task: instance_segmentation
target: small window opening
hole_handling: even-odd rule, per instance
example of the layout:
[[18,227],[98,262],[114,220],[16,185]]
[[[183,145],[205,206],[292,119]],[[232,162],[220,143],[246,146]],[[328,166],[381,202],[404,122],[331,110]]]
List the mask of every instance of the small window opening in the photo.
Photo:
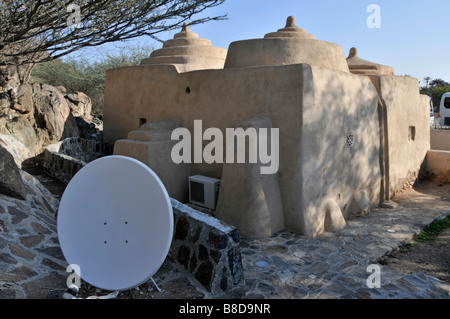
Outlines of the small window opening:
[[414,126],[410,126],[409,129],[408,136],[408,140],[411,141],[415,141],[416,135],[416,128]]
[[139,121],[139,127],[141,127],[143,125],[147,123],[147,119],[145,118],[140,118]]

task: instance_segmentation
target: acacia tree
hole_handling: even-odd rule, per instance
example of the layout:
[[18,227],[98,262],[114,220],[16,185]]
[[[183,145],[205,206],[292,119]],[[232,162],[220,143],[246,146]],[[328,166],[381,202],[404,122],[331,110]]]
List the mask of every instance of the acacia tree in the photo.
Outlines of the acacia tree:
[[185,21],[192,25],[225,18],[225,16],[195,18],[197,14],[207,9],[221,4],[226,0],[125,0],[121,1],[103,0],[8,0],[0,2],[0,65],[18,65],[31,64],[48,61],[64,56],[85,47],[99,46],[105,43],[130,39],[146,35],[160,41],[158,34],[162,32],[180,28]]

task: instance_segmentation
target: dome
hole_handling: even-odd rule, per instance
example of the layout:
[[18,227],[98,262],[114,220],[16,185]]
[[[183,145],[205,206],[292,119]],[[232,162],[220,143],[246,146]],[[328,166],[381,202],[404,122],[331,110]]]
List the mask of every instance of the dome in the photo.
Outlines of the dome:
[[225,68],[260,66],[274,66],[296,64],[304,63],[341,71],[349,72],[348,67],[344,53],[341,47],[336,44],[324,41],[317,40],[315,36],[306,32],[306,30],[298,27],[294,17],[290,15],[287,19],[285,28],[279,30],[265,35],[264,39],[257,39],[238,41],[231,43],[228,52],[227,58],[225,64]]
[[186,72],[195,70],[210,69],[220,69],[224,66],[227,50],[222,48],[212,46],[211,40],[199,38],[198,34],[191,31],[187,23],[183,25],[182,31],[174,35],[174,38],[166,41],[161,49],[153,51],[150,56],[150,57],[141,61],[141,65],[175,65],[179,72]]
[[358,49],[354,47],[350,49],[349,56],[347,57],[347,61],[349,68],[350,72],[354,74],[367,75],[394,75],[394,69],[391,67],[379,64],[365,60],[361,59],[358,55]]

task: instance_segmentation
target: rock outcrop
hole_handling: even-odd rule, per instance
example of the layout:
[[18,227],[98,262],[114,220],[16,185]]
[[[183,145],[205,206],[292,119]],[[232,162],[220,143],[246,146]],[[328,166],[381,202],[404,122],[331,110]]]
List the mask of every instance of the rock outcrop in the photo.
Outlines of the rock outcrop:
[[8,151],[0,145],[0,193],[21,199],[25,199],[26,195],[25,187],[21,177],[18,167],[17,167],[13,156]]
[[28,160],[34,163],[32,158],[42,153],[46,147],[69,137],[83,137],[101,140],[101,121],[94,121],[91,115],[92,104],[90,98],[83,93],[68,94],[63,87],[55,87],[47,84],[23,83],[24,67],[0,67],[0,298],[60,298],[66,283],[67,274],[65,268],[67,264],[59,247],[56,228],[56,217],[59,201],[38,179],[25,171],[29,165]]
[[101,128],[101,123],[93,122],[91,99],[85,94],[81,92],[72,93],[60,86],[56,87],[48,84],[28,83],[22,83],[28,70],[26,66],[11,66],[0,67],[0,134],[13,136],[25,146],[30,152],[31,156],[35,156],[43,152],[45,147],[68,137],[78,137],[89,138]]
[[79,132],[75,118],[70,109],[67,101],[58,89],[50,85],[33,83],[26,83],[0,93],[0,134],[12,135],[26,146],[30,151],[33,156],[42,152],[45,147],[66,137],[79,136]]
[[65,94],[65,97],[68,102],[68,105],[72,113],[76,117],[80,117],[87,121],[91,121],[92,119],[91,110],[92,112],[92,104],[91,100],[87,95],[82,92],[75,93]]

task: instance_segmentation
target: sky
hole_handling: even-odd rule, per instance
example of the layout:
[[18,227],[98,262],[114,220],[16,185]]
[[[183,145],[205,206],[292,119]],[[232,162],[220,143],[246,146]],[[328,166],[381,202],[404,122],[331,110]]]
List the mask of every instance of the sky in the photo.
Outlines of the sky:
[[[213,46],[227,48],[231,42],[248,39],[263,38],[265,34],[284,28],[287,16],[295,16],[298,26],[315,35],[317,39],[339,44],[347,57],[350,48],[357,46],[360,58],[393,67],[396,75],[410,75],[422,81],[424,77],[440,78],[450,83],[450,0],[298,0],[226,0],[224,4],[203,12],[202,15],[212,16],[219,15],[227,15],[227,20],[210,22],[190,28],[202,38],[211,39]],[[373,11],[367,12],[370,4],[377,4],[380,10],[380,28],[369,28],[367,22]],[[178,30],[159,35],[164,40],[171,39]],[[157,50],[162,43],[152,42]],[[139,39],[134,42],[148,41],[150,39]]]

